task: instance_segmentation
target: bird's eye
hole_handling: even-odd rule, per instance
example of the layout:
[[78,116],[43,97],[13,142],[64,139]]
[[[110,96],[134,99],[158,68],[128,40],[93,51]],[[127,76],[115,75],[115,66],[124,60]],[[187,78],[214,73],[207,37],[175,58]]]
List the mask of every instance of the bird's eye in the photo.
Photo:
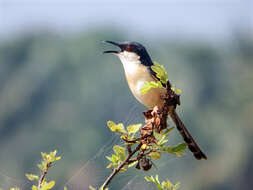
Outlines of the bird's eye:
[[131,51],[131,46],[129,45],[127,45],[125,49],[127,50],[125,51]]

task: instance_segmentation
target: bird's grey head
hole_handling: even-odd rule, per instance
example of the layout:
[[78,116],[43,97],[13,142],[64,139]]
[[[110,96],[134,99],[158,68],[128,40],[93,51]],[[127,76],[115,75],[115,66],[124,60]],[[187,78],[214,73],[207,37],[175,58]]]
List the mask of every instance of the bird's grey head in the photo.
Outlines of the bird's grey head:
[[139,61],[142,64],[146,66],[150,66],[154,64],[153,63],[149,55],[144,46],[139,43],[135,42],[120,42],[106,41],[104,42],[112,44],[120,48],[120,51],[111,50],[105,51],[103,52],[106,53],[111,53],[115,54],[120,58],[122,62],[126,61],[127,62],[135,62]]

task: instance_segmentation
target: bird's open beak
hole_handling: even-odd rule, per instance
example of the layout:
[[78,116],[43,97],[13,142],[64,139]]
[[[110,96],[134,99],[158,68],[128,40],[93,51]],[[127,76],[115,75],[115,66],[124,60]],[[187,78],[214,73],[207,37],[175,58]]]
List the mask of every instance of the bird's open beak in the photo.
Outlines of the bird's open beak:
[[121,51],[109,50],[102,52],[105,53],[116,53],[114,54],[120,53],[123,49],[123,46],[119,43],[111,41],[104,41],[105,43],[109,43],[114,45],[120,48],[121,50]]

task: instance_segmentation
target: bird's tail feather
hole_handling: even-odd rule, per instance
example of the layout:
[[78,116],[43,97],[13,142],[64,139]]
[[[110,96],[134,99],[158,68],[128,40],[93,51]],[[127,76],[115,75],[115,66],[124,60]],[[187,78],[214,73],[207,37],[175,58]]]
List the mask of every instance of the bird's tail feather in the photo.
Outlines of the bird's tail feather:
[[180,133],[187,145],[189,149],[193,154],[195,158],[199,160],[203,159],[207,159],[206,155],[204,154],[193,138],[190,134],[189,132],[177,114],[175,110],[176,109],[172,109],[171,111],[170,109],[170,116],[175,124]]

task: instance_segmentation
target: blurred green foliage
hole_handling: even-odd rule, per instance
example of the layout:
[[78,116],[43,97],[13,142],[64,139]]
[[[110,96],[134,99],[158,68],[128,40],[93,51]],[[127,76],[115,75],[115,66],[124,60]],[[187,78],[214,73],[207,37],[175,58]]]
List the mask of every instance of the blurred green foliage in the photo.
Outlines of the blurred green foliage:
[[[22,187],[28,187],[23,179],[25,171],[37,170],[33,167],[38,159],[38,151],[47,152],[54,148],[65,154],[64,158],[50,174],[57,181],[56,188],[61,190],[64,183],[111,138],[110,133],[105,126],[105,122],[109,119],[115,121],[134,120],[129,123],[137,123],[142,122],[141,112],[145,109],[134,98],[129,90],[125,81],[123,69],[117,57],[103,55],[102,51],[106,48],[100,41],[105,40],[119,41],[130,40],[134,38],[120,32],[98,29],[93,31],[66,37],[51,33],[27,34],[8,41],[3,41],[0,45],[0,180],[0,188],[7,189],[25,183]],[[208,161],[196,162],[190,155],[177,160],[173,158],[162,158],[163,162],[157,166],[160,176],[166,176],[173,181],[182,181],[181,189],[207,190],[212,189],[221,190],[252,189],[253,165],[252,161],[253,155],[252,143],[253,133],[253,89],[251,84],[253,80],[253,46],[252,33],[238,33],[228,42],[218,42],[214,43],[195,41],[180,41],[169,39],[142,40],[135,39],[146,46],[153,60],[165,66],[170,81],[185,91],[181,96],[181,106],[177,109],[186,125],[208,156]],[[90,166],[89,170],[96,173],[87,172],[85,178],[78,179],[79,183],[90,185],[96,182],[96,177],[103,167],[98,164],[96,167]],[[175,143],[182,142],[179,134],[171,138]],[[135,112],[130,118],[126,118],[129,112]],[[135,184],[136,188],[141,189],[140,184]],[[132,111],[133,106],[138,107]]]
[[49,154],[42,152],[41,153],[42,159],[41,163],[37,165],[41,172],[41,174],[40,176],[32,174],[26,174],[27,179],[31,181],[35,181],[37,184],[32,186],[32,190],[48,190],[52,189],[55,185],[55,181],[53,180],[52,180],[48,182],[46,178],[46,174],[47,174],[49,169],[56,161],[61,159],[61,157],[60,156],[56,156],[57,151],[56,150],[54,151],[49,153]]
[[160,182],[159,179],[158,175],[157,174],[154,178],[153,176],[147,177],[146,175],[145,180],[154,184],[155,184],[158,190],[176,190],[178,189],[180,185],[179,183],[175,184],[175,185],[170,182],[169,180]]

